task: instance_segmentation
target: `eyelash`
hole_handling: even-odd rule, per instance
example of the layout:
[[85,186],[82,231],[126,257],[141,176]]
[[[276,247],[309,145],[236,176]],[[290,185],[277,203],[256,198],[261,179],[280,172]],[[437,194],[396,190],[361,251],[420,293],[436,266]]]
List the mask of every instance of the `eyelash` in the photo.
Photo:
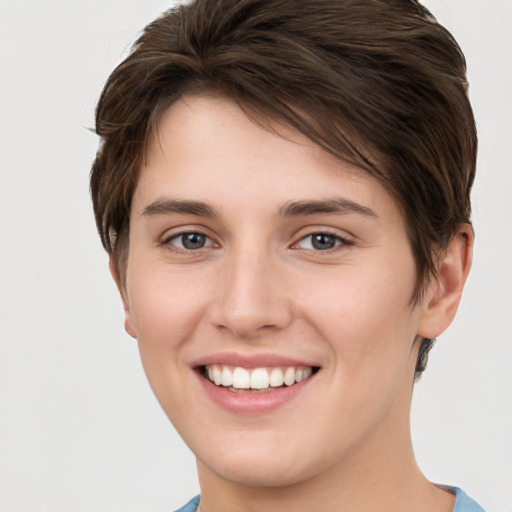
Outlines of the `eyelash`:
[[292,247],[298,246],[300,242],[302,242],[308,239],[311,239],[311,245],[314,245],[313,237],[318,236],[327,237],[333,239],[335,243],[333,247],[324,249],[312,248],[307,248],[307,250],[317,253],[331,253],[345,247],[353,245],[353,242],[337,234],[328,231],[324,231],[320,230],[312,233],[309,233],[298,241]]
[[[175,252],[184,253],[194,252],[208,247],[214,246],[215,244],[211,238],[203,232],[199,231],[184,231],[179,233],[174,234],[166,238],[162,241],[161,245],[167,247]],[[173,242],[173,240],[181,239],[183,244],[183,238],[188,235],[194,235],[202,237],[206,240],[206,245],[204,245],[195,249],[192,249],[184,247],[177,247]]]
[[[208,235],[200,231],[185,231],[171,235],[162,241],[161,245],[166,247],[175,252],[182,253],[189,253],[198,251],[210,247],[214,247],[216,244]],[[300,238],[298,241],[291,245],[292,249],[297,248],[301,248],[298,244],[311,238],[311,248],[303,248],[304,250],[316,253],[326,253],[328,254],[341,249],[341,248],[353,245],[353,242],[337,234],[326,231],[319,230],[308,234]],[[200,247],[194,248],[188,248],[183,246],[183,238],[188,235],[193,235],[201,237],[204,237],[205,244]],[[333,247],[321,249],[317,248],[314,248],[314,242],[313,237],[320,236],[333,239],[335,244]],[[182,247],[177,247],[173,241],[181,238],[181,243]]]

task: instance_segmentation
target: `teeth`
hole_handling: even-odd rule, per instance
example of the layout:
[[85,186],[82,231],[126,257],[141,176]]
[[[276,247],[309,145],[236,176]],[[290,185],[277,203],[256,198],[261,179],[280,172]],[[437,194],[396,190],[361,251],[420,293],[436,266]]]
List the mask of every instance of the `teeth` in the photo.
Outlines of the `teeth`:
[[265,389],[269,387],[269,374],[267,370],[263,368],[259,368],[252,371],[251,377],[251,389]]
[[233,377],[232,373],[227,366],[222,369],[222,386],[228,387],[232,385],[233,383]]
[[[251,380],[249,372],[245,368],[238,367],[234,369],[232,376],[232,386],[238,389],[250,389]],[[224,369],[230,372],[229,368],[224,367]]]
[[291,367],[287,368],[284,374],[284,382],[287,386],[291,386],[295,383],[295,379],[296,371],[294,367]]
[[217,385],[221,385],[222,381],[222,373],[220,368],[216,365],[213,368],[213,382]]
[[271,372],[270,373],[269,382],[271,387],[278,387],[282,386],[284,382],[284,378],[282,370],[279,368],[273,368]]
[[271,387],[291,386],[296,383],[302,382],[312,375],[312,367],[290,367],[282,368],[278,367],[270,368],[257,368],[250,370],[240,367],[232,367],[214,364],[206,367],[205,375],[216,385],[230,388],[262,390]]
[[297,383],[302,381],[306,379],[311,376],[313,370],[309,367],[306,368],[298,368],[296,372],[295,379]]

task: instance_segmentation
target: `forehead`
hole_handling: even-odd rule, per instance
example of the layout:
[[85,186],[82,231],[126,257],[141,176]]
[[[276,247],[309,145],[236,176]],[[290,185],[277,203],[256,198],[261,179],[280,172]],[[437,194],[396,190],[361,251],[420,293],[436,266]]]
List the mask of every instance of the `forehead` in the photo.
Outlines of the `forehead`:
[[384,199],[385,207],[396,212],[394,201],[376,179],[360,168],[334,157],[292,128],[271,120],[263,124],[254,122],[232,101],[223,97],[201,96],[189,96],[176,101],[162,115],[149,143],[147,163],[142,167],[132,206],[139,210],[163,195],[233,205],[241,210],[256,206],[274,205],[274,209],[291,200],[324,199],[339,195],[356,198],[369,209]]

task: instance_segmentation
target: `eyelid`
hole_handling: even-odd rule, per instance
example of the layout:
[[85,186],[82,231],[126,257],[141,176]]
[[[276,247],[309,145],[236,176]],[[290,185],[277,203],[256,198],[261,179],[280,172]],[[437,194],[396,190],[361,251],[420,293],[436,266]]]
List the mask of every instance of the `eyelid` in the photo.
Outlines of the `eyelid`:
[[338,250],[342,247],[345,247],[354,245],[354,240],[350,237],[339,233],[334,230],[326,228],[317,228],[309,231],[298,238],[297,241],[292,244],[291,248],[297,248],[302,249],[299,247],[299,243],[307,239],[316,235],[326,235],[335,239],[338,243],[333,247],[329,249],[319,250],[321,249],[307,248],[303,250],[319,253],[327,253]]
[[[219,247],[220,245],[210,233],[209,231],[201,226],[182,226],[165,231],[157,245],[169,248],[174,251],[187,253],[196,252],[213,247]],[[307,231],[302,229],[303,233],[295,237],[295,242],[289,246],[293,249],[301,249],[299,245],[302,241],[315,235],[326,235],[335,239],[337,242],[334,247],[327,249],[302,248],[304,250],[319,253],[327,253],[335,251],[341,247],[351,246],[355,243],[352,236],[347,234],[343,234],[333,228],[320,227],[316,228],[309,226]],[[184,247],[179,247],[172,243],[172,241],[187,234],[200,234],[206,238],[206,245],[200,248],[194,249],[188,249]]]
[[[201,251],[202,249],[206,249],[217,246],[218,244],[211,235],[208,234],[205,229],[198,227],[191,226],[189,227],[184,227],[176,228],[169,233],[169,229],[162,237],[158,244],[159,245],[167,248],[176,252],[188,253]],[[172,243],[172,241],[188,234],[198,234],[204,236],[207,241],[206,245],[197,249],[188,249],[184,247],[179,247]]]

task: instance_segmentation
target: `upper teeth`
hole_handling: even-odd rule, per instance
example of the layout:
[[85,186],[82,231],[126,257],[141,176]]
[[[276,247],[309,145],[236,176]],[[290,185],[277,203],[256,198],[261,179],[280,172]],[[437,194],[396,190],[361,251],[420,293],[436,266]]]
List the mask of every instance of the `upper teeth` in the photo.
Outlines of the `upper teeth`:
[[206,367],[206,373],[209,379],[218,386],[232,387],[239,389],[265,389],[271,387],[279,387],[284,384],[289,386],[307,379],[312,373],[312,367],[288,367],[282,368],[278,367],[268,368],[262,367],[260,368],[248,369],[241,367],[231,367],[224,365],[213,364]]

